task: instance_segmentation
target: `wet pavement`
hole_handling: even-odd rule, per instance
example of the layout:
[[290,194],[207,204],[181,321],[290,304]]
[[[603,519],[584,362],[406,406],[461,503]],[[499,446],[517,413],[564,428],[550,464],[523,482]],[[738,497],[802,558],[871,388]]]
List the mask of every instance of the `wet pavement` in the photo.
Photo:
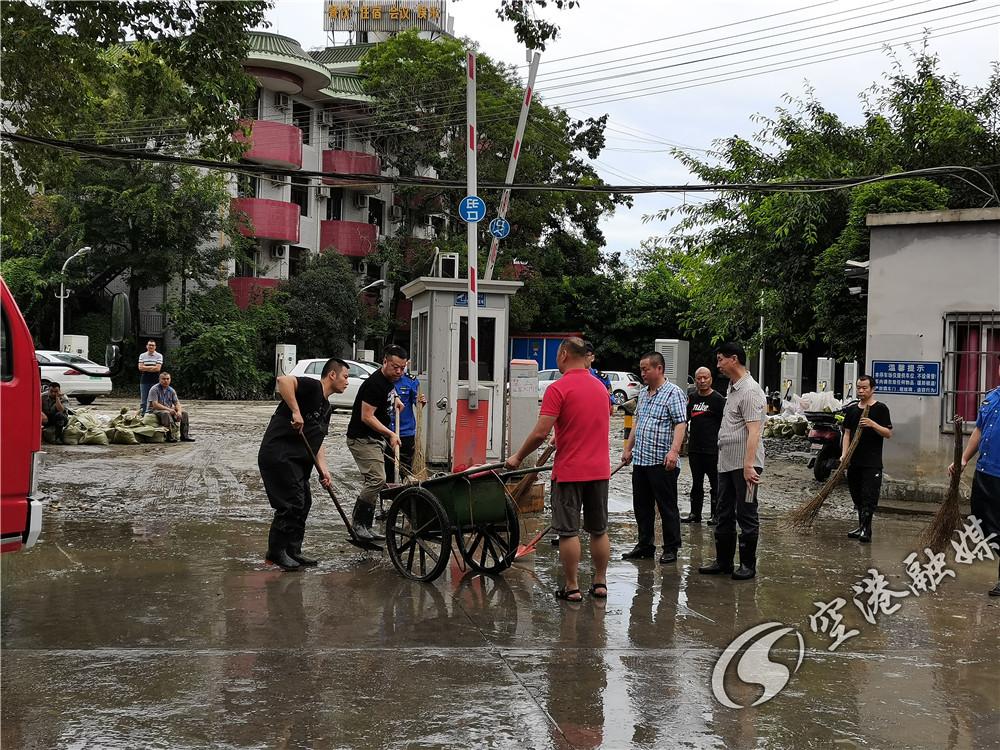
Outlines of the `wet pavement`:
[[[317,498],[306,539],[321,567],[291,574],[276,573],[261,564],[268,510],[255,469],[256,445],[272,404],[192,404],[194,445],[51,447],[42,484],[53,497],[37,547],[2,559],[2,678],[0,742],[4,748],[330,748],[430,747],[562,748],[758,747],[983,748],[1000,747],[1000,600],[984,594],[996,582],[997,562],[956,563],[937,589],[896,599],[899,608],[869,625],[852,601],[852,586],[876,568],[894,591],[907,591],[904,558],[916,549],[923,519],[878,517],[873,545],[863,546],[845,537],[847,509],[839,492],[809,535],[785,528],[783,514],[814,490],[801,459],[771,464],[762,493],[762,539],[758,578],[748,583],[697,575],[696,567],[713,556],[710,526],[685,527],[678,564],[617,560],[634,543],[627,470],[614,478],[611,505],[612,560],[608,600],[558,605],[550,593],[559,584],[557,551],[547,543],[499,577],[478,576],[454,563],[434,585],[406,581],[383,556],[353,549],[331,504]],[[800,632],[805,647],[801,663],[794,631],[775,640],[769,659],[794,673],[777,697],[754,708],[727,708],[713,696],[712,671],[725,647],[747,629],[776,622]],[[844,598],[843,623],[859,632],[831,651],[832,638],[809,628],[815,604]],[[762,695],[749,659],[736,656],[726,673],[723,697],[745,706]],[[341,496],[351,502],[359,479],[341,439],[332,437],[326,447]],[[526,517],[526,535],[545,526],[546,516]],[[336,415],[333,432],[341,434],[346,415]],[[213,415],[225,429],[205,425]]]

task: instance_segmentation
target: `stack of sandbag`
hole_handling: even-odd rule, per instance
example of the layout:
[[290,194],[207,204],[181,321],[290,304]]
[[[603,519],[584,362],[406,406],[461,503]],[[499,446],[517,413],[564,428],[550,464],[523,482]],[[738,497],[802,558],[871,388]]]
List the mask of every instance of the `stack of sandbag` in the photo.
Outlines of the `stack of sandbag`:
[[805,436],[808,431],[808,421],[804,416],[795,414],[784,414],[782,415],[775,415],[768,417],[763,428],[763,436],[766,438],[790,438],[794,436]]
[[[69,416],[67,425],[63,431],[63,443],[70,445],[106,445],[111,444],[134,445],[142,443],[166,443],[168,432],[167,428],[161,427],[157,418],[153,413],[140,417],[136,411],[131,413],[124,407],[119,414],[109,421],[86,410],[79,410]],[[55,442],[55,430],[48,427],[43,434],[47,442]],[[175,439],[179,438],[179,425],[174,425]]]

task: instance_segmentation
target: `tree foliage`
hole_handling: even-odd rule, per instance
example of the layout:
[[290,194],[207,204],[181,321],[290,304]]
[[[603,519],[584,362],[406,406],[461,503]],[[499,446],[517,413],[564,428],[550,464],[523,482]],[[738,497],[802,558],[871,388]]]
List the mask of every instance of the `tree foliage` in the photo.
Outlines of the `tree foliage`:
[[571,9],[580,5],[579,0],[501,0],[495,12],[499,19],[513,23],[517,38],[529,49],[544,50],[547,42],[558,37],[559,28],[556,24],[537,17],[535,13],[536,8],[546,9],[550,3],[558,10]]
[[352,335],[363,322],[363,313],[350,263],[336,252],[326,252],[310,259],[300,273],[282,285],[280,303],[287,316],[289,327],[285,341],[296,345],[299,359],[335,356],[351,347]]
[[[759,316],[764,315],[766,340],[778,348],[801,348],[819,344],[838,357],[864,356],[865,301],[848,293],[843,261],[868,259],[867,213],[982,206],[989,196],[982,188],[957,179],[915,179],[829,191],[791,190],[774,193],[729,190],[704,201],[662,211],[657,218],[682,217],[672,235],[638,253],[647,267],[681,254],[698,273],[687,275],[687,308],[680,318],[687,335],[739,339],[755,345]],[[937,59],[924,50],[914,54],[912,73],[898,60],[887,79],[864,94],[866,110],[862,123],[850,126],[820,103],[810,89],[800,98],[789,97],[773,116],[760,116],[761,130],[750,140],[735,136],[716,142],[712,161],[678,151],[676,155],[704,182],[737,183],[823,179],[892,173],[937,166],[996,164],[1000,144],[997,126],[1000,76],[996,70],[985,88],[970,88],[939,72]],[[995,187],[997,171],[990,176]]]

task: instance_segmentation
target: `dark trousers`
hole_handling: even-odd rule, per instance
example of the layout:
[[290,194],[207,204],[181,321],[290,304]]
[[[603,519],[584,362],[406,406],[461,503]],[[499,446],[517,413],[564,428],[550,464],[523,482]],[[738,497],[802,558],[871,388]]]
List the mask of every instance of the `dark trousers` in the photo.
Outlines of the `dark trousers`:
[[292,461],[281,462],[259,461],[259,468],[269,503],[274,510],[274,517],[271,524],[268,542],[269,552],[277,552],[282,549],[286,549],[297,554],[301,552],[306,522],[311,506],[311,495],[309,481],[313,464],[302,464]]
[[[412,471],[413,458],[415,453],[415,436],[401,436],[400,459],[401,468],[399,477],[400,481],[404,481]],[[396,476],[396,467],[394,458],[389,451],[386,455],[385,462],[386,479],[390,481]]]
[[[716,539],[720,536],[732,536],[736,534],[736,524],[738,523],[741,534],[748,536],[756,536],[759,532],[759,525],[757,501],[757,490],[754,489],[751,502],[747,502],[747,485],[742,469],[718,473],[717,523],[715,533]],[[755,467],[759,475],[764,470],[760,467]]]
[[[156,410],[155,413],[161,425],[169,430],[177,420],[173,412],[161,410]],[[180,433],[182,438],[189,438],[189,419],[187,411],[182,411],[180,421]]]
[[149,382],[140,381],[140,402],[139,411],[140,415],[144,415],[148,408],[147,402],[149,393],[152,387],[158,384],[158,377],[157,379]]
[[61,442],[63,435],[63,431],[68,423],[68,417],[66,413],[55,411],[56,412],[46,413],[47,422],[46,423],[46,427],[51,427],[55,429],[56,439]]
[[712,518],[716,517],[717,509],[718,485],[718,474],[717,470],[718,454],[694,453],[688,456],[692,479],[692,486],[690,494],[690,516],[701,518],[704,499],[704,481],[707,475],[710,487],[710,506]]
[[979,471],[974,472],[970,502],[972,515],[980,521],[984,537],[988,537],[994,533],[998,535],[991,542],[1000,545],[1000,477],[989,475]]
[[874,514],[877,507],[882,480],[882,468],[878,467],[850,466],[846,470],[848,486],[853,503],[858,513],[863,515]]
[[645,548],[655,548],[654,532],[656,509],[659,509],[662,527],[664,551],[677,551],[681,543],[678,503],[677,482],[680,471],[678,467],[669,472],[663,464],[653,466],[635,466],[632,473],[633,505],[638,531],[638,545]]

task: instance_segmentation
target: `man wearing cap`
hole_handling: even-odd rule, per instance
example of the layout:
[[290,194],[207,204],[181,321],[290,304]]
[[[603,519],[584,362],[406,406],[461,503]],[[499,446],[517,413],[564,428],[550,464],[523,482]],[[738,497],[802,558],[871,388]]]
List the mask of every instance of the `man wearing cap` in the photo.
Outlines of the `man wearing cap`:
[[[949,475],[962,471],[978,452],[979,456],[973,477],[971,496],[971,515],[979,520],[983,534],[987,538],[994,534],[993,544],[1000,543],[1000,386],[987,393],[979,409],[975,428],[962,455],[960,466],[956,467],[953,462],[948,468]],[[990,596],[1000,597],[1000,580],[990,592]],[[1000,377],[1000,365],[998,365],[998,377]]]

